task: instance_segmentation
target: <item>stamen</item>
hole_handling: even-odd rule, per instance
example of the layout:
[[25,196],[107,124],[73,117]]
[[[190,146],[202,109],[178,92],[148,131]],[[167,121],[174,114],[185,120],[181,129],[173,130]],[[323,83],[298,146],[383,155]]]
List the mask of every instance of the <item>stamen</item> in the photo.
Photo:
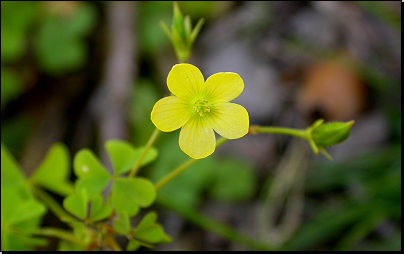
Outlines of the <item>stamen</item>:
[[194,103],[193,109],[201,116],[203,116],[207,113],[210,112],[210,108],[207,100],[203,99],[197,99]]

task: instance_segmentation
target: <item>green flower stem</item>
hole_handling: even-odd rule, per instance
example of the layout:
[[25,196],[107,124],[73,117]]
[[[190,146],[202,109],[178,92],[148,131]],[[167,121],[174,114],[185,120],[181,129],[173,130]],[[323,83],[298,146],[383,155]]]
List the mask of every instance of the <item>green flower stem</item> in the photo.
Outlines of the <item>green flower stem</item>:
[[58,218],[62,220],[62,221],[66,219],[69,221],[77,221],[77,219],[64,210],[64,208],[50,195],[40,188],[35,186],[34,190],[36,194],[43,202]]
[[192,158],[186,161],[178,167],[171,172],[158,182],[155,185],[155,190],[157,191],[167,183],[169,182],[181,173],[190,166],[199,160],[193,159]]
[[282,127],[274,127],[250,126],[249,134],[253,134],[254,135],[260,133],[269,133],[280,134],[289,135],[306,139],[309,139],[309,135],[307,130],[305,129],[303,130],[290,128]]
[[138,159],[134,167],[130,173],[128,177],[130,178],[134,177],[139,169],[142,162],[147,153],[153,144],[156,140],[160,132],[156,127],[149,139],[144,148],[142,153]]
[[[155,190],[157,191],[167,183],[169,182],[181,173],[186,169],[199,160],[195,159],[192,159],[192,158],[186,161],[182,164],[167,175],[165,177],[155,184]],[[226,139],[222,137],[217,141],[216,148],[220,146],[225,143],[228,139]]]
[[79,245],[84,248],[88,247],[87,246],[87,244],[85,242],[78,238],[70,232],[56,228],[41,228],[37,230],[33,233],[36,235],[48,236],[57,238],[65,240]]

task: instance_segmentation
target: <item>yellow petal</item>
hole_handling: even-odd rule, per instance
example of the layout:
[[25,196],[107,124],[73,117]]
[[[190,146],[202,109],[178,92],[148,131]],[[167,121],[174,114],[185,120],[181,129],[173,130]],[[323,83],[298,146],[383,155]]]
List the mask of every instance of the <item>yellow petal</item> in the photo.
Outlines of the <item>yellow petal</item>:
[[167,132],[173,131],[183,126],[190,118],[192,110],[190,112],[189,106],[186,102],[174,96],[170,96],[161,99],[157,101],[152,110],[151,115],[151,119],[154,124],[158,129],[162,131]]
[[167,86],[171,93],[182,99],[186,100],[193,96],[198,94],[201,92],[204,85],[204,78],[200,70],[196,67],[190,64],[175,64],[169,73],[167,79]]
[[237,104],[231,103],[220,103],[213,105],[211,111],[208,116],[209,122],[213,128],[217,133],[225,138],[230,139],[236,139],[242,137],[248,133],[249,125],[249,116],[247,110],[243,107]]
[[204,158],[210,155],[214,152],[216,145],[216,139],[212,127],[207,123],[206,118],[198,116],[191,117],[191,118],[183,127],[180,132],[179,143],[181,150],[189,156],[195,159],[199,159]]
[[214,74],[208,78],[205,85],[206,85],[207,94],[210,102],[214,103],[217,102],[228,102],[232,100],[240,95],[244,88],[244,83],[240,76],[236,73],[228,72],[218,73]]

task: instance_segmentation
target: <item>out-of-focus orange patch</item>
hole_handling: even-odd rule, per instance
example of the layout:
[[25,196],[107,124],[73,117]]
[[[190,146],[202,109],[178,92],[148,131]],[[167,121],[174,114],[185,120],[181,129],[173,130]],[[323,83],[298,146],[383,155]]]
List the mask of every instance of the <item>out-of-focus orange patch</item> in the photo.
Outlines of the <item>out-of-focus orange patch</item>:
[[71,16],[77,9],[77,8],[80,4],[80,2],[72,1],[47,1],[43,3],[45,7],[49,12],[54,14],[56,15],[60,15],[60,17],[64,17],[67,18]]
[[316,63],[309,67],[305,74],[302,87],[298,94],[297,103],[299,109],[305,114],[314,118],[325,118],[326,121],[346,121],[354,119],[360,112],[364,108],[366,99],[364,83],[363,85],[358,74],[347,60],[333,59]]

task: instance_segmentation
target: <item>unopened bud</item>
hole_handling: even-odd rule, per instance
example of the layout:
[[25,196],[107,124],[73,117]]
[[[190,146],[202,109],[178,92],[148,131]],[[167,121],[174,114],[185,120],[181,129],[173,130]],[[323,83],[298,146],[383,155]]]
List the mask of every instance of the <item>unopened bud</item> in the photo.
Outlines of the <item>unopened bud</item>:
[[177,2],[174,1],[174,7],[172,23],[172,30],[176,30],[176,31],[180,37],[180,39],[184,42],[187,40],[185,28],[184,18],[178,6]]
[[343,122],[339,122],[323,123],[319,125],[314,127],[311,132],[311,137],[315,144],[319,147],[325,147],[334,145],[340,143],[344,141],[349,137],[351,128],[355,121],[354,120],[345,123]]
[[169,38],[173,46],[178,59],[180,63],[186,62],[189,57],[191,53],[193,44],[195,40],[198,35],[204,21],[203,19],[200,19],[193,30],[192,28],[191,19],[188,15],[184,17],[179,8],[178,3],[174,1],[173,12],[173,17],[171,27],[171,32],[167,27],[164,22],[161,21],[160,24],[166,34]]

